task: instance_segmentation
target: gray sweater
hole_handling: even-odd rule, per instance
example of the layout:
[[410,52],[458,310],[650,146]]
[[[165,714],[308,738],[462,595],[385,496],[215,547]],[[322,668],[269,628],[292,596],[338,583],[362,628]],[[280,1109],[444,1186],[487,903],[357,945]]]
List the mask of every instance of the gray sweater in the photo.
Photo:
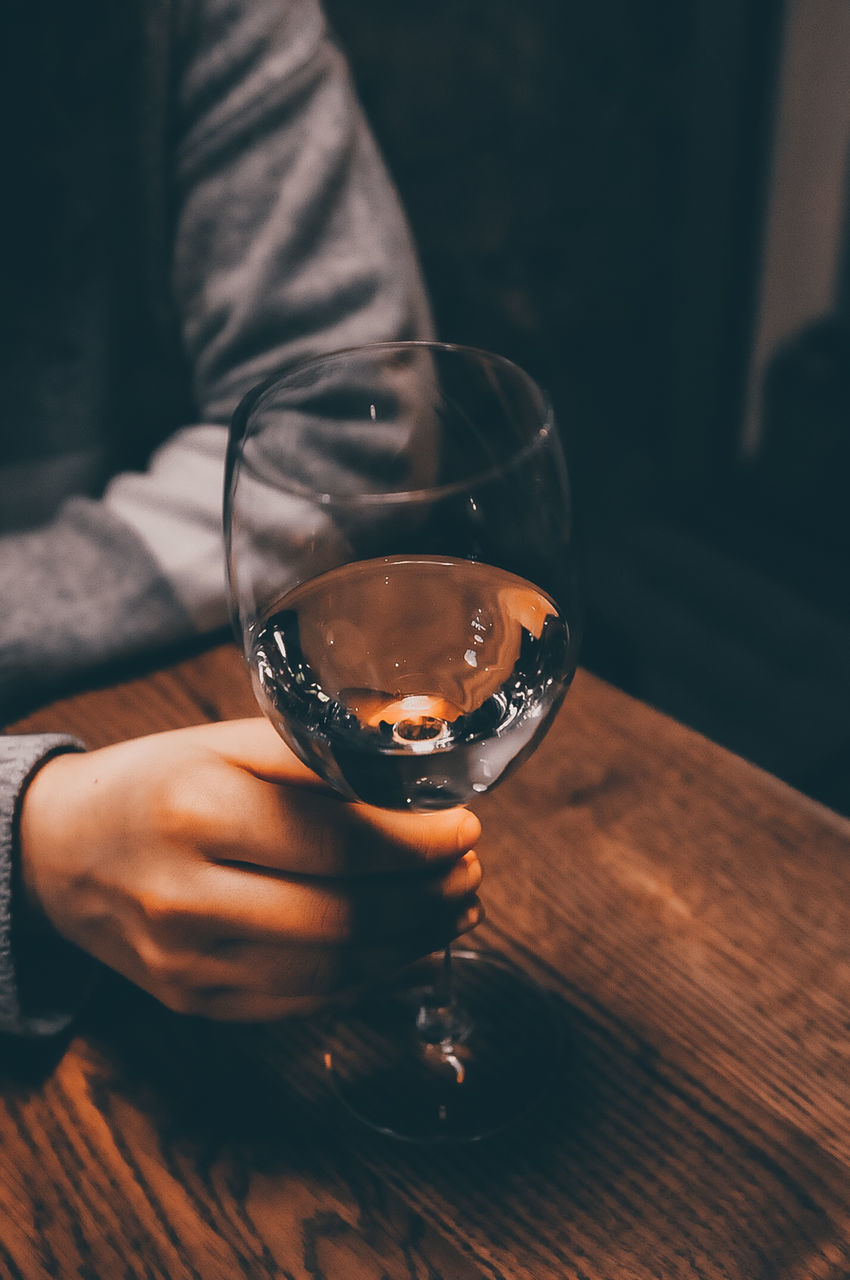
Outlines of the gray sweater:
[[[110,665],[222,627],[226,617],[221,539],[222,471],[227,424],[240,395],[270,372],[305,354],[388,338],[424,336],[430,327],[427,308],[403,216],[352,93],[345,65],[314,0],[142,0],[120,6],[101,0],[92,23],[66,17],[75,8],[51,0],[36,8],[38,28],[4,44],[28,51],[20,77],[54,74],[37,90],[62,96],[65,113],[44,109],[20,149],[17,261],[10,263],[11,321],[0,351],[0,633],[0,723]],[[68,1020],[69,1008],[24,1007],[14,898],[15,821],[23,787],[36,768],[55,751],[81,747],[68,738],[0,737],[0,1029],[24,1035],[51,1032]],[[28,6],[13,6],[8,21],[36,22]]]

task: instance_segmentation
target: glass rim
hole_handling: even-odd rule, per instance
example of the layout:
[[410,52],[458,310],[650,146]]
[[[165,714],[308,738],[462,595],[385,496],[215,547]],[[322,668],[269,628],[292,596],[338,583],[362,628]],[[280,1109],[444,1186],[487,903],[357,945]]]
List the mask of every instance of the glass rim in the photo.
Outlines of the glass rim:
[[484,485],[503,474],[508,466],[516,466],[535,453],[551,436],[555,426],[553,403],[547,391],[524,368],[508,357],[470,345],[423,339],[386,341],[353,345],[300,358],[274,372],[245,393],[233,413],[229,430],[226,492],[232,492],[237,466],[241,461],[238,451],[240,444],[249,438],[249,424],[254,413],[272,389],[316,367],[352,356],[367,356],[419,350],[472,357],[509,372],[536,393],[541,405],[541,421],[534,433],[501,464],[492,465],[463,479],[445,484],[407,490],[367,491],[356,493],[344,490],[324,491],[283,479],[278,484],[281,493],[308,500],[321,506],[403,505],[438,501]]

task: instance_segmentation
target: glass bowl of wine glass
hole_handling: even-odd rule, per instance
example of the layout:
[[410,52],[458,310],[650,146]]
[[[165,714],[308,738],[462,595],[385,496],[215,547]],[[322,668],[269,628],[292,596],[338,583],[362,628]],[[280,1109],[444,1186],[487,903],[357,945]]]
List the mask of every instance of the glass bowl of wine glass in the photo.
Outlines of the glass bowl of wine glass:
[[[225,489],[226,566],[232,615],[260,707],[292,750],[345,800],[423,813],[471,803],[508,777],[537,747],[558,711],[576,668],[581,624],[569,479],[550,400],[527,373],[501,356],[467,347],[429,342],[396,342],[349,349],[301,361],[250,391],[237,409],[230,434]],[[497,1131],[533,1104],[551,1069],[555,1031],[547,995],[501,958],[473,946],[424,961],[378,987],[337,1018],[323,1058],[336,1092],[351,1112],[379,1131],[416,1141],[469,1140]]]

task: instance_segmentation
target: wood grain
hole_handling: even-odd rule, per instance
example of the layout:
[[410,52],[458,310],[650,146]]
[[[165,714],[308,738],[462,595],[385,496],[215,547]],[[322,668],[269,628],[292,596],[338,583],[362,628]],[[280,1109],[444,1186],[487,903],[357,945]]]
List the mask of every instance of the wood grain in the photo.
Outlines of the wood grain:
[[[505,952],[551,989],[567,1032],[567,1051],[548,1104],[530,1122],[498,1139],[458,1149],[406,1147],[354,1130],[334,1111],[320,1074],[321,1020],[265,1028],[233,1028],[177,1017],[118,980],[107,980],[67,1046],[5,1048],[0,1107],[0,1275],[12,1277],[273,1277],[339,1280],[658,1280],[669,1277],[729,1277],[735,1280],[838,1280],[850,1274],[850,1085],[850,824],[647,707],[581,672],[555,728],[532,761],[481,805],[488,917],[476,940]],[[255,713],[247,677],[235,652],[224,647],[143,679],[81,695],[30,716],[19,728],[73,731],[93,746],[206,719]]]

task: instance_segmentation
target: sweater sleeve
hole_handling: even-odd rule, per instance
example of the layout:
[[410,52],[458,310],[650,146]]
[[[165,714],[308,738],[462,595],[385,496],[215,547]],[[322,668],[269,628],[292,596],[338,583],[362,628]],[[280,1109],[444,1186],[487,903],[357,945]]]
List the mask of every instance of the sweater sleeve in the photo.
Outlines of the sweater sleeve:
[[0,597],[8,603],[0,633],[0,722],[8,722],[33,701],[53,696],[81,676],[139,654],[149,654],[227,625],[221,519],[224,457],[229,419],[241,395],[270,372],[303,355],[376,340],[427,336],[431,322],[405,220],[352,90],[347,69],[315,0],[174,0],[181,31],[175,68],[176,96],[169,183],[177,201],[171,267],[172,288],[193,380],[197,418],[165,441],[143,472],[116,475],[100,499],[74,498],[47,527],[0,538]]
[[0,598],[5,602],[0,637],[0,723],[9,723],[36,701],[45,702],[83,672],[101,670],[113,661],[155,651],[183,639],[192,631],[190,618],[141,537],[101,504],[78,498],[67,503],[52,524],[34,531],[0,538]]
[[0,1032],[33,1037],[54,1034],[65,1028],[76,1013],[93,976],[94,963],[45,928],[31,928],[19,903],[12,905],[16,894],[16,828],[22,793],[33,774],[55,754],[84,749],[75,739],[61,735],[0,736]]
[[209,0],[186,8],[185,43],[192,51],[179,76],[179,140],[175,158],[178,200],[173,279],[201,420],[173,436],[156,454],[147,473],[118,476],[106,493],[105,507],[138,534],[195,627],[206,629],[225,622],[221,516],[223,461],[229,418],[242,395],[266,376],[303,356],[368,342],[430,336],[430,316],[408,230],[396,196],[355,97],[345,63],[314,0]]

